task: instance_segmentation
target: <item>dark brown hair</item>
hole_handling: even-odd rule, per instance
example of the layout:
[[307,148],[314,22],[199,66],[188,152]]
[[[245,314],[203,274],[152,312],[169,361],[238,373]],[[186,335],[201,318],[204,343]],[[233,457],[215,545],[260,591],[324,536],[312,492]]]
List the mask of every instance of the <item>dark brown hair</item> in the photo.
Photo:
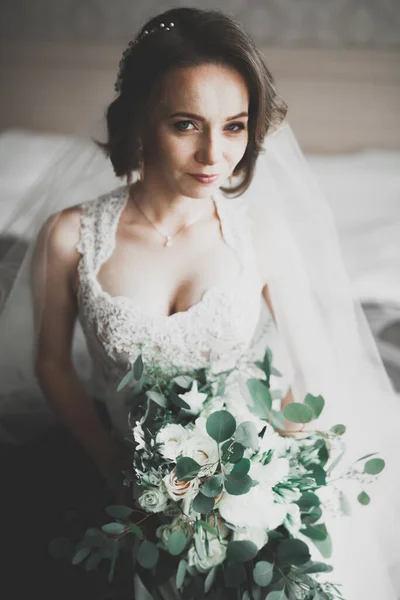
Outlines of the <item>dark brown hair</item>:
[[[245,153],[232,174],[240,180],[234,187],[220,189],[228,196],[238,196],[248,188],[252,180],[255,166],[265,136],[269,130],[279,126],[286,116],[287,106],[275,90],[273,77],[266,66],[261,53],[250,38],[233,18],[217,10],[202,10],[194,8],[173,8],[149,20],[130,43],[122,58],[116,86],[120,94],[108,107],[106,113],[108,136],[107,143],[96,142],[111,160],[116,175],[131,181],[133,172],[139,167],[139,141],[146,138],[146,130],[150,125],[152,112],[160,93],[163,78],[171,69],[213,64],[231,67],[241,74],[247,84],[250,100],[249,105],[248,142]],[[162,31],[161,24],[174,24],[169,31]],[[145,35],[145,31],[151,32],[152,28],[157,31]]]

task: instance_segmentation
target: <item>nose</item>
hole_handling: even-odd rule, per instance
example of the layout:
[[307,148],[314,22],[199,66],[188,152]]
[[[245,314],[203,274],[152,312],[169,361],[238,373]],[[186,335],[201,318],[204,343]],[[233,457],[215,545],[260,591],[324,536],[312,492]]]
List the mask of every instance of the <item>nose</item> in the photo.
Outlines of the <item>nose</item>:
[[223,142],[219,133],[217,132],[210,132],[202,136],[200,148],[198,148],[196,155],[196,159],[203,164],[213,165],[221,163],[223,155],[223,148],[222,144]]

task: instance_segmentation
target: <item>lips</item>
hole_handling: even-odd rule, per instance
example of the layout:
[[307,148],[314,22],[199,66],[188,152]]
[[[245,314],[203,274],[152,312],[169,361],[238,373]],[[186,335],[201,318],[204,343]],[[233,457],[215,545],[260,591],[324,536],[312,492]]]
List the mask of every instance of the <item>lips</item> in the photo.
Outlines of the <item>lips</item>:
[[210,176],[205,175],[189,174],[191,176],[201,183],[212,183],[216,181],[218,179],[219,175],[219,174],[214,175]]

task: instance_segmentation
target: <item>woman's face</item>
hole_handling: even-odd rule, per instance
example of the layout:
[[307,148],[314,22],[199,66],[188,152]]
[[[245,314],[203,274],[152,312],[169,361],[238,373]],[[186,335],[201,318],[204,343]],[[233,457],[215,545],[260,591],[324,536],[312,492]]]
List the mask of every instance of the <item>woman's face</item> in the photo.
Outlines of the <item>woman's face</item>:
[[[163,84],[161,97],[153,117],[150,142],[151,152],[145,152],[145,177],[154,176],[163,186],[163,190],[176,194],[194,198],[209,197],[215,189],[220,187],[231,173],[244,155],[248,140],[247,122],[248,118],[249,96],[245,81],[239,73],[228,67],[208,64],[200,66],[176,69],[169,73]],[[196,179],[192,175],[218,175],[214,181],[205,183]]]

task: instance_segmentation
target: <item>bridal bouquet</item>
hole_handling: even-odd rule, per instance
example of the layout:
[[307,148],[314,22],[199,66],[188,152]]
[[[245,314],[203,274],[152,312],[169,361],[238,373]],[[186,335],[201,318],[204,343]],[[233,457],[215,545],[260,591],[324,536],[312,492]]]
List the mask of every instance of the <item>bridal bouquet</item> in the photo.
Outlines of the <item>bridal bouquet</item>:
[[[326,574],[333,570],[328,563],[311,559],[310,544],[315,546],[324,560],[330,558],[331,542],[324,518],[325,510],[348,513],[348,503],[343,493],[331,483],[331,475],[344,455],[344,425],[335,425],[328,431],[304,431],[302,436],[282,436],[285,421],[297,422],[302,428],[319,417],[324,407],[324,397],[307,395],[303,403],[289,403],[282,413],[274,408],[274,394],[270,379],[281,375],[272,365],[272,352],[268,349],[263,360],[252,365],[258,376],[247,379],[234,370],[213,376],[204,369],[190,375],[158,376],[148,366],[145,374],[141,355],[118,387],[132,386],[131,425],[135,444],[132,450],[132,471],[125,474],[125,484],[132,487],[132,506],[109,506],[105,510],[113,520],[99,529],[89,528],[75,550],[73,564],[84,563],[88,570],[95,568],[103,558],[109,558],[111,580],[119,551],[127,549],[133,553],[134,566],[155,600],[160,597],[157,587],[172,576],[183,599],[210,598],[252,600],[330,600],[342,597],[339,585],[329,581]],[[343,477],[356,479],[363,484],[373,481],[384,467],[384,461],[373,454],[361,458],[344,473]],[[362,489],[357,497],[360,504],[369,504],[369,495]]]

